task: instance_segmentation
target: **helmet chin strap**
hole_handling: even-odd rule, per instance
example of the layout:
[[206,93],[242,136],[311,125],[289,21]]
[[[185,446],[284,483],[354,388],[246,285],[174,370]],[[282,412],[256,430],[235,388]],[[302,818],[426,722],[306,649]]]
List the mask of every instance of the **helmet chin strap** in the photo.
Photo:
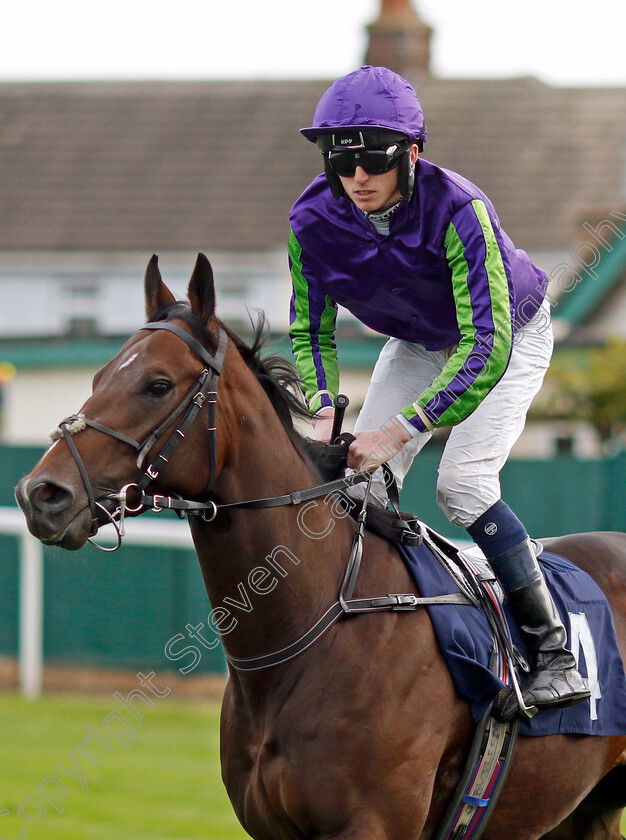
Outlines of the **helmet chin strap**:
[[418,158],[412,163],[410,147],[403,156],[398,167],[398,184],[401,194],[401,200],[406,203],[410,201],[413,193],[415,180],[415,174],[418,163]]

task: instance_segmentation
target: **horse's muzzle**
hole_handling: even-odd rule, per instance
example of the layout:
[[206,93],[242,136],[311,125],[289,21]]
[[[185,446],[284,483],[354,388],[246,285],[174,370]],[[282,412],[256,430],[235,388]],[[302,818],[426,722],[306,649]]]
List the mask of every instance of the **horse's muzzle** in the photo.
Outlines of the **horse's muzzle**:
[[76,550],[82,547],[90,535],[92,519],[88,504],[81,503],[74,489],[69,485],[63,484],[43,475],[34,478],[27,476],[20,481],[15,492],[16,499],[25,516],[30,533],[46,544],[56,545],[68,550]]

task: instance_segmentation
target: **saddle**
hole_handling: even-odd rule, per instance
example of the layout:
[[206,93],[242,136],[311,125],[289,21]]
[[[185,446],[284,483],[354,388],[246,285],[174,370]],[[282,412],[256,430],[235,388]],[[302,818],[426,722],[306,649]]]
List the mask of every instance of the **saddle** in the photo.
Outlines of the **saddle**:
[[[412,546],[420,544],[420,533],[416,530],[418,521],[413,514],[402,512],[397,513],[393,510],[383,509],[378,505],[370,503],[367,508],[366,528],[391,543],[399,543]],[[358,509],[353,506],[348,506],[351,516],[356,519],[358,515]]]
[[[419,544],[420,537],[416,527],[418,522],[414,515],[399,511],[399,496],[396,482],[390,470],[385,463],[382,467],[384,473],[393,510],[385,509],[373,503],[367,504],[366,528],[390,542],[413,546]],[[305,449],[321,473],[325,481],[331,481],[345,475],[349,445],[355,438],[349,433],[343,433],[336,436],[332,444],[312,440],[308,438],[303,439]],[[354,501],[342,495],[340,502],[354,519],[358,519],[360,505],[354,505]]]

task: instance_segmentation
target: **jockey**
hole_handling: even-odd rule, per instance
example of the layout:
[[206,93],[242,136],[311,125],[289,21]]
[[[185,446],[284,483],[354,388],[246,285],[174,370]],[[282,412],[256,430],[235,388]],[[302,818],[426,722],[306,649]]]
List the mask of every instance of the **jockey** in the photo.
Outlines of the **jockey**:
[[[507,236],[488,197],[463,177],[420,158],[427,133],[421,104],[409,83],[384,67],[366,66],[332,83],[317,105],[313,126],[300,131],[323,152],[324,169],[292,207],[289,253],[293,285],[290,334],[304,394],[314,415],[313,439],[329,441],[334,411],[331,403],[338,390],[338,365],[334,338],[337,304],[344,306],[362,323],[388,338],[377,361],[348,453],[348,465],[357,470],[387,462],[400,488],[414,458],[438,427],[452,427],[439,467],[437,500],[449,520],[465,529],[490,561],[534,654],[534,669],[523,689],[526,704],[542,706],[572,705],[591,696],[570,651],[565,648],[566,632],[550,595],[524,525],[501,498],[499,474],[524,425],[526,413],[549,365],[553,343],[546,289],[547,277]],[[382,470],[377,469],[371,486],[374,500],[386,507],[387,497]]]

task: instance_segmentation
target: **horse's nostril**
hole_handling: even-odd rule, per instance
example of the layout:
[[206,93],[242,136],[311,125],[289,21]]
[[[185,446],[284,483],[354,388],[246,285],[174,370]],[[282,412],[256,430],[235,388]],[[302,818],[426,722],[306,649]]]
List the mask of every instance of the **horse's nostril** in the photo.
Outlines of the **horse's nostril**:
[[35,508],[40,510],[53,511],[60,511],[68,507],[72,500],[72,493],[67,489],[53,482],[42,482],[32,487],[29,494],[31,503]]
[[52,501],[59,491],[59,488],[52,487],[51,485],[45,485],[39,489],[38,496],[41,500],[45,502]]

